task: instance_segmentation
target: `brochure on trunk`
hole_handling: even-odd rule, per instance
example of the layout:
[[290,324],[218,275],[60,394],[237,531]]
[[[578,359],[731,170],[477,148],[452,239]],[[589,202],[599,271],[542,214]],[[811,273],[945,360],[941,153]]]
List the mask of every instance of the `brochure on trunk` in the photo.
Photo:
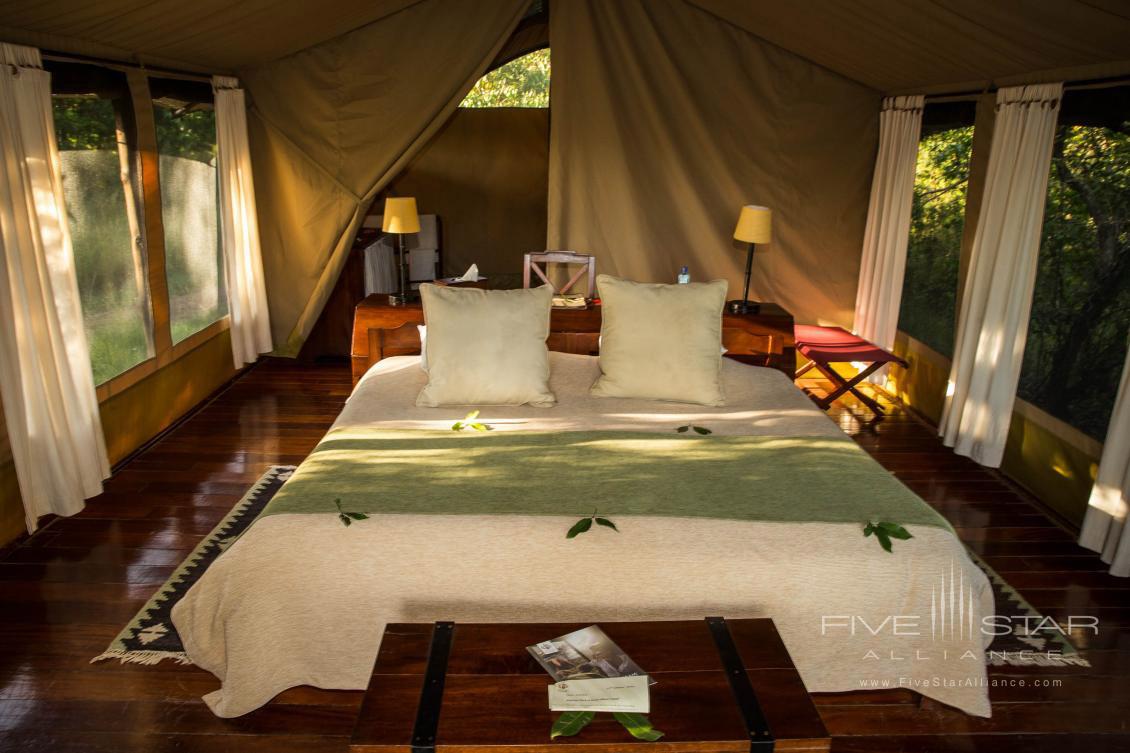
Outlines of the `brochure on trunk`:
[[527,647],[528,651],[556,681],[642,676],[647,674],[624,651],[611,640],[599,626],[594,625]]

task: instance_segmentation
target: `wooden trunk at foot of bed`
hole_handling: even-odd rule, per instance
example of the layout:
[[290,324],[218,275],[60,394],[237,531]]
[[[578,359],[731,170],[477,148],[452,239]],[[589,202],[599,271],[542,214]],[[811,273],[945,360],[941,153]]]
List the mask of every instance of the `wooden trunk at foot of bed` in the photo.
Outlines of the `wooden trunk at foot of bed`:
[[707,620],[600,623],[607,636],[651,676],[649,721],[665,735],[654,743],[635,740],[605,711],[575,736],[550,740],[551,725],[559,713],[548,711],[546,687],[553,681],[524,647],[585,627],[589,624],[473,624],[469,623],[393,624],[386,628],[351,741],[350,753],[608,753],[630,753],[657,750],[667,753],[814,753],[830,751],[831,739],[771,619]]
[[[424,323],[422,307],[417,303],[401,306],[389,306],[386,294],[369,295],[356,307],[351,348],[353,383],[357,383],[374,363],[391,356],[420,354],[420,340],[417,326]],[[743,362],[778,369],[792,378],[796,367],[792,314],[776,304],[761,303],[758,311],[745,314],[723,313],[723,345],[727,350],[727,356]],[[594,306],[587,309],[553,309],[551,317],[551,330],[546,343],[551,351],[597,356],[601,322],[600,306]]]

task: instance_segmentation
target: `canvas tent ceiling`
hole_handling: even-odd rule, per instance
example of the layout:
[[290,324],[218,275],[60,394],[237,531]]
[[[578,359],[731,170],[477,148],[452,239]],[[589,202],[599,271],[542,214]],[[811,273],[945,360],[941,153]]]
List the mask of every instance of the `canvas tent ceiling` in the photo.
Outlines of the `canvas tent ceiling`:
[[989,86],[1126,73],[1130,52],[1130,4],[1124,0],[851,0],[810,0],[806,2],[767,3],[744,0],[689,0],[695,4],[764,39],[857,82],[886,93],[983,88]]
[[[767,3],[744,0],[688,0],[751,33],[852,80],[882,92],[967,88],[1063,76],[1064,71],[1076,72],[1067,78],[1125,73],[1130,55],[1130,3],[1124,0],[857,0],[849,3],[836,0]],[[327,41],[415,4],[420,0],[240,0],[156,0],[19,0],[0,2],[0,38],[46,49],[219,72],[232,72],[260,65]]]
[[0,39],[58,51],[200,70],[212,73],[234,71],[289,55],[339,36],[415,4],[418,0],[234,0],[159,0],[152,2],[145,0],[8,0],[0,3]]

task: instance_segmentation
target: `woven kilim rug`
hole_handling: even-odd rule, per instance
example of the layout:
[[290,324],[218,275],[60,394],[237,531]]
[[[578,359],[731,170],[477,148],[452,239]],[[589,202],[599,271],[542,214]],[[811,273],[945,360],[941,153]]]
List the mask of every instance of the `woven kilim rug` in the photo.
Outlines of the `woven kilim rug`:
[[142,664],[155,664],[165,659],[172,659],[184,664],[191,664],[170,617],[172,608],[199,579],[213,562],[247,529],[294,470],[294,466],[272,466],[249,490],[224,518],[202,541],[116,637],[105,652],[91,660],[118,659],[123,662]]
[[[118,659],[124,663],[155,664],[165,659],[191,664],[170,617],[172,608],[223,552],[251,525],[294,469],[290,466],[275,466],[262,476],[216,528],[212,530],[117,636],[105,652],[91,661]],[[987,651],[988,663],[999,666],[1090,666],[1066,636],[1046,629],[1035,632],[1025,630],[1025,626],[1037,627],[1043,619],[1003,578],[971,552],[970,557],[988,576],[994,592],[997,620],[1013,624],[1013,633],[997,636]]]

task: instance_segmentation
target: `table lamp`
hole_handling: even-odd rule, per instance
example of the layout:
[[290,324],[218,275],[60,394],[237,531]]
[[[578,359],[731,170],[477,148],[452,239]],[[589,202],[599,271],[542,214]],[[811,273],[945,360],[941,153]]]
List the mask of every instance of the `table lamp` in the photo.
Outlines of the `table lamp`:
[[420,226],[415,197],[388,197],[385,201],[382,226],[383,232],[398,235],[398,292],[389,296],[389,304],[393,306],[405,305],[409,301],[411,294],[406,281],[406,271],[408,263],[405,245],[405,234],[420,232]]
[[755,245],[767,243],[771,240],[771,229],[772,211],[767,207],[751,205],[745,205],[741,209],[737,225],[733,234],[734,239],[748,243],[748,247],[744,283],[743,296],[741,300],[730,301],[728,305],[730,312],[736,314],[757,313],[759,305],[755,302],[750,302],[748,298],[752,267],[752,261]]

